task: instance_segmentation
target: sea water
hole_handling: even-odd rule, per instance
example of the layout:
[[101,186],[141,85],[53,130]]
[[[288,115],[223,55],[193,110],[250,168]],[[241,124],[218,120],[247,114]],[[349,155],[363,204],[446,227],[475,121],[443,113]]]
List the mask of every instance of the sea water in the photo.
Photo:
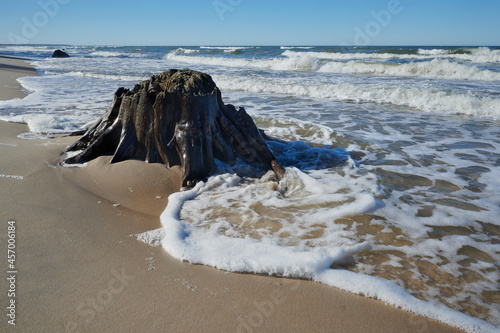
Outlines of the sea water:
[[[209,73],[222,91],[224,102],[244,107],[268,136],[278,139],[267,143],[286,170],[285,177],[278,183],[273,173],[257,174],[247,166],[218,164],[218,173],[191,189],[172,195],[161,219],[163,228],[140,235],[140,239],[155,245],[161,245],[176,258],[232,271],[259,273],[310,279],[374,298],[470,331],[495,331],[500,323],[500,47],[214,47],[210,46],[156,47],[9,45],[0,51],[27,57],[42,75],[18,79],[30,93],[26,98],[0,102],[0,119],[28,123],[31,132],[21,135],[27,139],[84,129],[105,111],[118,87],[128,87],[170,68],[189,68]],[[55,48],[65,48],[71,58],[53,59],[49,56]]]

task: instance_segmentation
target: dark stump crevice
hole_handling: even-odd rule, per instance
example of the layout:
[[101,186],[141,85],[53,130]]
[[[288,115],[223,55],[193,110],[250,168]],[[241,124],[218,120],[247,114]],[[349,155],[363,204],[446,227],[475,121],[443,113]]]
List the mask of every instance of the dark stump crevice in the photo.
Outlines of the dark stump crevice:
[[253,120],[243,108],[236,109],[233,105],[223,103],[220,91],[210,76],[196,71],[171,69],[138,84],[131,90],[123,88],[118,89],[109,108],[86,132],[81,138],[64,152],[77,152],[77,154],[65,159],[65,163],[83,163],[102,155],[112,155],[111,163],[132,159],[137,159],[152,163],[162,163],[169,167],[181,164],[183,172],[182,186],[190,186],[216,172],[217,168],[215,159],[231,164],[235,163],[237,158],[257,167],[274,170],[280,179],[284,172],[261,135]]

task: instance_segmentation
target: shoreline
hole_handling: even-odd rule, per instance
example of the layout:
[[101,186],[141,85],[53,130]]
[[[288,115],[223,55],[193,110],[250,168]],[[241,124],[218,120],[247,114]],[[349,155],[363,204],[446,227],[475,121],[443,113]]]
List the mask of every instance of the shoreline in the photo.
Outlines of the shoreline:
[[[78,138],[62,136],[53,139],[25,140],[16,137],[21,133],[30,131],[26,125],[0,121],[0,199],[3,205],[0,215],[1,221],[16,221],[16,265],[17,273],[16,296],[16,327],[26,332],[136,331],[275,332],[285,331],[400,332],[462,332],[457,329],[436,321],[412,314],[369,298],[353,294],[316,282],[266,276],[225,272],[211,267],[180,262],[170,256],[160,247],[152,247],[139,241],[131,235],[158,228],[160,218],[120,206],[115,206],[116,197],[103,198],[107,193],[105,188],[97,195],[65,177],[82,170],[57,167],[60,153]],[[133,175],[132,167],[124,166],[122,178]],[[7,244],[7,231],[0,234],[1,244]],[[5,278],[0,286],[4,292],[10,288]],[[2,267],[7,267],[7,255],[0,259]],[[4,315],[1,326],[10,327]],[[20,77],[25,71],[18,71]]]
[[0,71],[2,75],[0,77],[0,100],[7,100],[17,98],[23,98],[28,95],[17,80],[18,77],[33,76],[38,75],[36,69],[28,63],[29,59],[22,58],[5,54],[0,52]]

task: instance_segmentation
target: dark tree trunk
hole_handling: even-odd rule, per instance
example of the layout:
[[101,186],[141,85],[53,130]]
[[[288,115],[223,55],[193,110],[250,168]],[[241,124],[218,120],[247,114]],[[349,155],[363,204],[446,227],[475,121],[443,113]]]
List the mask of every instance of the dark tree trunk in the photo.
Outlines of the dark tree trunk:
[[118,89],[110,106],[94,125],[89,128],[82,138],[66,150],[66,152],[78,152],[75,156],[66,158],[65,163],[82,163],[103,155],[112,155],[111,163],[118,162],[129,159],[137,159],[152,163],[165,163],[168,167],[181,164],[183,171],[183,186],[190,186],[214,173],[217,169],[214,158],[233,165],[238,157],[247,163],[274,170],[280,179],[284,172],[265,142],[252,119],[242,107],[237,111],[233,105],[224,105],[219,90],[209,75],[197,71],[171,69],[138,84],[131,90],[123,88]]

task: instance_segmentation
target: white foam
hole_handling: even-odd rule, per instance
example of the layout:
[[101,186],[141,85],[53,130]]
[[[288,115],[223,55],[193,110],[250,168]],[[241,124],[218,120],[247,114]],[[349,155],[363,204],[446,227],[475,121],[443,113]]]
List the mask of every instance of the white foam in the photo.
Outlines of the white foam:
[[446,91],[422,88],[412,86],[406,87],[402,85],[389,85],[382,87],[377,84],[368,84],[334,83],[317,81],[309,82],[302,82],[284,78],[246,77],[223,77],[217,76],[217,82],[221,89],[241,90],[254,93],[269,93],[339,100],[346,100],[355,101],[359,103],[366,102],[382,103],[412,107],[425,112],[437,112],[449,114],[462,114],[474,116],[490,117],[500,119],[500,99],[491,97],[481,97],[469,92],[459,92],[451,93]]
[[454,50],[446,49],[419,49],[418,52],[419,55],[429,56],[434,56],[442,58],[451,58],[478,63],[496,63],[500,62],[500,49],[492,50],[487,47],[479,47],[477,48],[464,48],[462,53],[458,53]]
[[144,232],[139,234],[132,235],[142,242],[151,245],[149,246],[157,247],[161,246],[161,240],[165,237],[165,233],[164,228],[159,228],[153,230]]
[[401,308],[407,311],[443,322],[451,326],[470,332],[498,332],[496,327],[479,319],[471,317],[449,308],[439,303],[434,303],[428,302],[418,299],[411,295],[401,287],[389,281],[379,278],[362,274],[358,274],[344,270],[335,270],[329,269],[317,275],[314,280],[329,285],[358,294],[381,300],[388,304]]
[[123,53],[121,52],[103,51],[95,51],[91,53],[90,52],[90,56],[99,57],[116,57],[123,56]]
[[306,46],[308,47],[300,46],[282,46],[279,48],[284,50],[297,49],[314,49],[314,47],[312,46]]
[[31,52],[40,54],[50,54],[53,52],[54,48],[50,46],[44,45],[4,45],[4,50],[1,51],[3,51],[11,53],[18,53]]
[[440,78],[447,80],[466,80],[489,81],[500,81],[500,72],[495,72],[490,70],[480,69],[475,66],[467,66],[446,59],[444,60],[434,59],[430,61],[416,62],[401,64],[375,63],[369,63],[356,61],[342,62],[329,62],[321,66],[318,71],[330,73],[357,74],[384,75],[406,77]]
[[232,51],[248,49],[257,48],[255,47],[243,47],[225,46],[222,47],[218,46],[200,46],[200,49],[209,49],[218,50],[222,50],[225,52],[232,52]]
[[[284,51],[285,58],[257,59],[196,56],[186,56],[175,51],[166,55],[165,59],[193,64],[216,66],[243,67],[250,67],[286,71],[291,71],[295,70],[328,73],[377,75],[385,75],[401,77],[439,78],[449,80],[500,81],[500,73],[486,69],[481,69],[476,66],[462,64],[446,59],[435,59],[401,64],[393,63],[369,63],[352,59],[364,58],[369,59],[388,59],[380,54],[366,54],[362,56],[355,54],[336,54],[316,52],[302,52]],[[320,63],[320,59],[350,60],[346,62],[331,61],[324,63]]]
[[[166,251],[175,258],[193,263],[203,264],[230,271],[264,274],[310,279],[355,293],[378,299],[411,312],[441,321],[470,332],[494,332],[496,328],[492,325],[449,308],[441,304],[422,301],[412,296],[405,290],[393,282],[375,277],[339,269],[331,269],[332,265],[353,261],[354,256],[371,248],[370,243],[366,242],[356,244],[332,245],[326,243],[321,246],[308,247],[302,245],[286,246],[273,237],[252,238],[247,236],[243,237],[237,233],[229,237],[222,233],[221,228],[228,228],[231,224],[211,220],[208,227],[203,221],[189,223],[181,219],[183,207],[200,196],[209,195],[212,202],[205,201],[195,208],[199,214],[211,204],[218,205],[227,203],[229,198],[247,206],[249,192],[255,191],[256,185],[248,185],[246,189],[238,188],[241,184],[237,176],[227,174],[211,177],[206,183],[200,183],[192,190],[172,194],[169,198],[169,204],[160,217],[163,228],[139,235],[137,239],[155,246],[160,242]],[[287,170],[291,178],[303,184],[299,192],[312,190],[311,194],[324,194],[325,187],[316,180],[296,170]],[[341,211],[337,217],[343,214],[350,215],[359,213],[372,205],[371,200],[363,204],[364,198],[355,200],[365,208]],[[286,199],[263,195],[259,192],[258,200],[267,207],[273,202]],[[286,195],[294,195],[303,198],[303,194],[293,190]],[[333,241],[341,234],[336,231],[328,240]],[[247,211],[241,215],[242,219],[248,216]],[[316,224],[322,221],[312,217]],[[185,215],[194,216],[189,210]],[[291,227],[283,229],[289,232]],[[223,191],[216,191],[222,187]],[[290,183],[290,179],[284,181]]]
[[[283,276],[313,278],[317,273],[329,268],[334,263],[340,263],[360,252],[370,248],[370,243],[352,244],[348,246],[330,246],[311,248],[300,246],[283,246],[271,238],[254,239],[247,237],[229,237],[222,234],[212,226],[208,231],[204,228],[196,227],[196,224],[186,223],[180,219],[180,211],[183,204],[216,188],[222,188],[226,190],[239,184],[236,176],[228,174],[211,177],[206,184],[201,183],[191,190],[172,194],[169,198],[169,204],[160,217],[163,227],[163,233],[156,231],[155,235],[163,237],[162,245],[171,255],[180,260],[184,260],[194,263],[200,263],[231,271],[274,274]],[[144,239],[151,243],[151,232]],[[255,188],[251,186],[242,192],[251,191]],[[232,195],[245,195],[236,189],[239,194],[232,193]]]
[[379,53],[351,53],[329,52],[298,51],[287,50],[282,53],[283,56],[288,57],[294,57],[308,55],[319,59],[334,60],[358,60],[362,59],[367,60],[377,60],[400,59],[421,59],[424,57],[410,54]]
[[354,53],[328,52],[310,52],[286,50],[281,55],[288,56],[296,56],[302,54],[307,54],[321,59],[338,60],[358,60],[362,59],[367,60],[387,60],[391,59],[408,60],[423,60],[431,58],[458,60],[474,63],[496,63],[500,62],[500,49],[492,50],[486,47],[475,48],[465,49],[469,53],[455,53],[451,50],[439,49],[428,50],[422,49],[418,49],[418,54],[404,53],[362,53],[364,52]]
[[175,61],[192,64],[216,66],[241,67],[248,67],[269,69],[278,70],[293,70],[314,71],[318,69],[318,59],[309,55],[300,55],[283,58],[256,59],[246,58],[207,57],[205,56],[192,56],[180,55],[175,52],[171,52],[165,56],[165,59]]
[[112,79],[105,78],[88,77],[75,73],[60,75],[52,75],[20,78],[19,80],[31,93],[22,100],[18,99],[6,101],[0,101],[0,119],[7,121],[26,123],[32,132],[40,134],[53,133],[67,133],[82,129],[84,124],[94,121],[108,106],[116,89]]
[[418,54],[425,55],[430,55],[434,56],[439,55],[445,55],[450,54],[450,52],[449,50],[441,49],[419,49],[418,52]]
[[135,82],[139,82],[147,79],[149,77],[143,76],[126,75],[114,74],[107,74],[93,73],[77,71],[74,71],[63,74],[65,76],[85,77],[92,78],[96,78],[105,80],[128,81]]
[[181,54],[192,54],[199,53],[200,51],[195,49],[179,48],[175,50],[176,53]]

